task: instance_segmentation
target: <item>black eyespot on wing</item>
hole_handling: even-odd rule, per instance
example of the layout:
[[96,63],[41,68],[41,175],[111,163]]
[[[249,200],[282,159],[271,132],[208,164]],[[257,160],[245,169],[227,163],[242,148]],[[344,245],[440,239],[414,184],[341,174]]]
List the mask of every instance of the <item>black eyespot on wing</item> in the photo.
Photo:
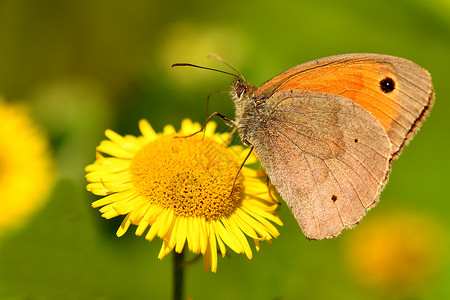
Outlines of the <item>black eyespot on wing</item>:
[[354,138],[354,142],[357,143],[358,143],[359,139],[358,138]]
[[393,79],[389,77],[386,77],[379,82],[381,90],[385,93],[389,93],[393,91],[395,88],[395,83]]
[[331,198],[332,201],[335,202],[337,201],[337,196],[336,195],[332,195]]

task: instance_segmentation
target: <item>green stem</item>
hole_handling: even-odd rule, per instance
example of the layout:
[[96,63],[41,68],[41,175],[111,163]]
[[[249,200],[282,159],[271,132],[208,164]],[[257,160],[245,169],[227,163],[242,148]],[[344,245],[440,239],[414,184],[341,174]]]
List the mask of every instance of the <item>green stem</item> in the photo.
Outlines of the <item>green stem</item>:
[[173,300],[179,300],[183,299],[184,295],[184,249],[181,253],[173,252]]

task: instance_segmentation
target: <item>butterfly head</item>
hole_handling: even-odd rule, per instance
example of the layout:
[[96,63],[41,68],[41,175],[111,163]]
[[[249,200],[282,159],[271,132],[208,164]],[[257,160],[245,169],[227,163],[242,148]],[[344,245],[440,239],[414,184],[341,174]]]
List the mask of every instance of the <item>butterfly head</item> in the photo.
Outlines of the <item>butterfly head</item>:
[[245,81],[245,80],[241,78],[237,78],[234,82],[232,86],[231,93],[233,98],[237,98],[238,99],[242,98],[242,96],[246,94],[248,90],[248,85]]
[[250,84],[243,78],[241,77],[237,77],[235,81],[233,82],[232,87],[230,92],[232,97],[234,101],[240,100],[246,98],[251,98],[251,96],[254,91],[257,87]]

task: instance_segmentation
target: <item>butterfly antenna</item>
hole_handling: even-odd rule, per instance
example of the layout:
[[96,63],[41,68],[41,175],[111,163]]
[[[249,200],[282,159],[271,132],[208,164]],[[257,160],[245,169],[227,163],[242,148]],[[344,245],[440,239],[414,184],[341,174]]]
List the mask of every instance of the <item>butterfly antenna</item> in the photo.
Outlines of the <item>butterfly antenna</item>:
[[[238,72],[236,73],[239,73],[239,75],[221,70],[207,67],[202,66],[188,63],[176,63],[171,65],[171,67],[186,66],[193,67],[201,69],[209,70],[213,71],[230,75],[238,79],[241,78],[240,75],[241,77],[240,73]],[[234,71],[234,68],[233,69]]]
[[243,75],[235,68],[229,63],[219,56],[219,55],[212,53],[207,56],[216,59],[221,62],[223,63],[237,73],[241,79],[244,79]]

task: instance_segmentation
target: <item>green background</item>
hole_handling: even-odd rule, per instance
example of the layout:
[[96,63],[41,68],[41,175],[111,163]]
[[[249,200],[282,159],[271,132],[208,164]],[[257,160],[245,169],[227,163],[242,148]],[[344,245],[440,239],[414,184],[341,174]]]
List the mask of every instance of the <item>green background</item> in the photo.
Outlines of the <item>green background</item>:
[[[0,2],[0,94],[10,101],[19,100],[27,102],[33,107],[34,118],[45,128],[51,140],[58,167],[58,177],[46,206],[29,220],[25,226],[0,238],[0,299],[169,299],[171,294],[171,255],[161,261],[156,258],[162,241],[147,242],[144,238],[134,236],[133,228],[123,237],[117,238],[114,233],[122,220],[105,220],[89,204],[99,198],[85,191],[84,167],[95,160],[95,148],[103,138],[104,129],[110,128],[121,134],[139,134],[137,122],[146,117],[158,132],[167,123],[179,128],[181,120],[187,117],[203,123],[206,113],[206,97],[209,92],[229,89],[232,77],[190,68],[170,69],[171,63],[190,62],[227,70],[226,66],[205,56],[210,53],[217,53],[231,63],[253,84],[260,84],[280,72],[297,64],[330,55],[358,52],[383,53],[407,58],[428,69],[432,76],[436,94],[436,102],[430,117],[393,167],[393,172],[377,207],[369,213],[358,227],[333,240],[310,242],[305,239],[286,206],[281,206],[280,215],[285,225],[279,229],[282,235],[270,245],[264,244],[251,261],[230,251],[230,256],[219,260],[218,274],[204,273],[200,262],[187,270],[186,294],[195,299],[450,299],[449,248],[445,242],[428,243],[425,247],[441,247],[434,258],[438,268],[420,290],[410,294],[365,285],[360,278],[366,275],[352,273],[346,253],[349,239],[373,220],[379,220],[379,225],[395,211],[422,215],[437,225],[437,237],[446,240],[450,231],[449,211],[450,207],[450,122],[450,0],[361,1],[202,1],[86,1],[19,0]],[[226,94],[212,96],[210,110],[233,117],[233,104]]]

